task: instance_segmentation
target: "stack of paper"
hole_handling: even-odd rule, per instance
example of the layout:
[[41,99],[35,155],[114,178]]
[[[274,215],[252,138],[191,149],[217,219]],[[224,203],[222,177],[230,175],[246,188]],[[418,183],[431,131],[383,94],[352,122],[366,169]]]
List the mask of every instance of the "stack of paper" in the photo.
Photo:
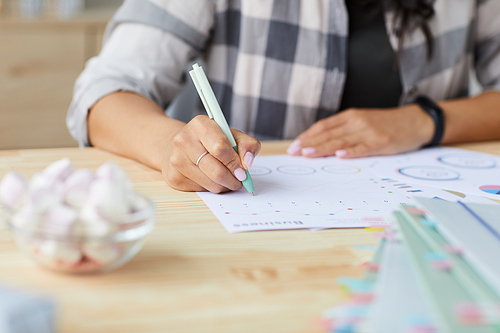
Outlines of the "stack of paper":
[[255,196],[250,195],[244,188],[238,191],[221,194],[199,192],[200,196],[219,220],[229,232],[307,228],[312,229],[378,226],[391,223],[391,213],[403,204],[411,204],[411,198],[416,196],[454,201],[460,200],[467,203],[489,203],[500,204],[500,156],[479,153],[453,148],[437,147],[394,156],[373,157],[356,159],[339,159],[335,157],[319,158],[309,158],[284,155],[257,157],[250,172],[254,182]]
[[352,292],[351,301],[339,307],[327,310],[324,315],[329,321],[330,332],[475,332],[500,332],[500,218],[500,205],[453,203],[437,199],[415,198],[415,206],[403,206],[392,215],[397,223],[394,229],[384,231],[382,239],[365,278],[359,281],[345,278],[338,280]]

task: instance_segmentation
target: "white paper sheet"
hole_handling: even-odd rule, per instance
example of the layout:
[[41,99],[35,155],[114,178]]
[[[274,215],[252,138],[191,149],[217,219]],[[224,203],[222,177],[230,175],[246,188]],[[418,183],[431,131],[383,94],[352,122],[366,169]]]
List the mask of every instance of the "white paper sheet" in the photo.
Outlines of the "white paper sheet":
[[415,197],[421,197],[444,200],[447,201],[455,202],[459,200],[464,202],[473,203],[491,204],[495,202],[485,197],[463,192],[449,190],[413,182],[409,182],[401,176],[397,179],[393,178],[381,178],[380,181],[383,186],[390,191],[394,191],[409,199]]
[[254,198],[243,188],[238,191],[222,194],[200,192],[199,195],[229,232],[309,228],[315,230],[327,228],[354,227],[364,227],[376,224],[390,223],[392,211],[397,209],[398,205],[410,203],[410,198],[415,197],[435,198],[453,202],[458,200],[471,203],[500,203],[500,157],[492,155],[476,153],[461,149],[438,147],[400,155],[354,159],[340,159],[333,157],[312,159],[282,155],[257,157],[251,171],[255,187],[255,194]]
[[391,212],[401,204],[408,204],[410,200],[396,192],[383,188],[380,180],[358,166],[355,160],[342,160],[335,157],[312,159],[284,155],[257,157],[251,170],[255,191],[254,197],[243,188],[238,191],[224,194],[215,194],[203,192],[198,193],[229,232],[236,232],[262,230],[313,228],[363,227],[375,224],[390,223]]
[[471,194],[479,197],[488,198],[490,202],[494,201],[500,204],[500,156],[480,153],[455,148],[437,147],[400,155],[362,159],[361,164],[382,179],[390,178],[415,184],[425,185],[452,192],[457,192],[463,194]]

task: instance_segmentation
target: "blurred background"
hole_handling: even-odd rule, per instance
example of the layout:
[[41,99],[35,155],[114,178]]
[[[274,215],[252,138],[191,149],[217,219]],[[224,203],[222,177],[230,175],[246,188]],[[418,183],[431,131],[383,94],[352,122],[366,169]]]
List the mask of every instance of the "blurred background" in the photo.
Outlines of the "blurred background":
[[0,149],[74,147],[78,144],[73,140],[66,129],[65,120],[67,110],[71,101],[73,86],[77,77],[84,67],[85,62],[100,51],[103,34],[106,24],[123,0],[0,0]]
[[[76,147],[77,144],[68,133],[65,123],[66,113],[71,101],[74,82],[83,69],[86,61],[99,53],[106,24],[124,0],[0,0],[0,149]],[[200,101],[189,79],[187,88],[170,106],[166,114],[186,122],[194,115],[177,112],[181,110],[196,110],[196,104]],[[475,81],[471,82],[472,94],[477,94],[482,90]]]

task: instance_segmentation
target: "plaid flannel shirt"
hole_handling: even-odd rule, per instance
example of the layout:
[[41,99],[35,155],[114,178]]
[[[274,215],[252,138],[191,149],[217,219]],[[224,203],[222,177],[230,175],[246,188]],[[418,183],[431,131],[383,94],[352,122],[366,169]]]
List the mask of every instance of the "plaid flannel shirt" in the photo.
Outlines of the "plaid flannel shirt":
[[[132,91],[145,96],[165,109],[185,83],[186,77],[184,70],[189,62],[200,55],[205,61],[207,74],[230,125],[260,139],[292,139],[319,119],[336,113],[341,100],[346,73],[348,26],[348,14],[343,0],[126,0],[108,25],[103,48],[100,55],[90,60],[76,83],[74,97],[67,118],[68,129],[81,145],[89,145],[86,122],[88,110],[98,99],[114,91]],[[477,74],[478,80],[484,89],[500,90],[500,0],[437,0],[434,7],[436,14],[429,22],[433,35],[434,50],[431,59],[427,59],[425,39],[419,28],[406,35],[399,66],[403,90],[400,105],[411,103],[417,95],[424,94],[436,100],[442,100],[468,96],[472,68]],[[398,46],[398,25],[394,23],[392,10],[386,9],[385,14],[388,38],[395,51]]]

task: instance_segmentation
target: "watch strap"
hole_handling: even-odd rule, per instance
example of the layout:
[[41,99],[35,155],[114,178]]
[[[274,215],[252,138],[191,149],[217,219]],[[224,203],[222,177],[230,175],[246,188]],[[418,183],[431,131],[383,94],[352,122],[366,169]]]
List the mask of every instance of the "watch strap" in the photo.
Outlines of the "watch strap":
[[445,116],[443,110],[432,100],[426,96],[419,96],[415,99],[415,103],[421,107],[423,111],[430,115],[434,123],[435,127],[434,133],[433,137],[431,141],[426,147],[430,147],[439,145],[442,139],[444,133],[445,121]]

